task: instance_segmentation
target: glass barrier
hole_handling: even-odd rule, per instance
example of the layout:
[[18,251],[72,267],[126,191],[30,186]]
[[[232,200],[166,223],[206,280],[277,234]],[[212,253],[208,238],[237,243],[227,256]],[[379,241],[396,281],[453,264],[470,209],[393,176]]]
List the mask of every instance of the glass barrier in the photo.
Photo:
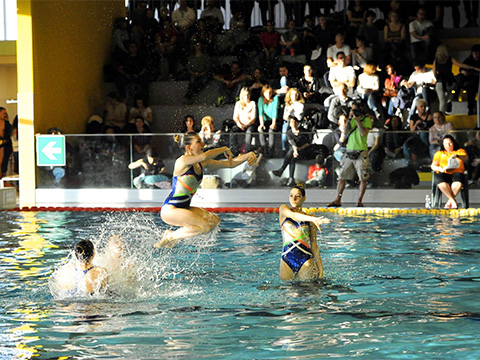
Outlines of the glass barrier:
[[[66,135],[66,167],[37,167],[37,188],[59,187],[69,189],[94,188],[169,188],[174,162],[183,152],[174,140],[174,134],[139,134],[103,135]],[[235,155],[254,150],[260,159],[253,167],[243,164],[233,169],[227,168],[215,170],[205,169],[202,188],[272,188],[284,186],[294,181],[306,182],[307,187],[326,188],[335,188],[340,171],[340,164],[347,151],[337,144],[339,134],[328,130],[319,130],[314,133],[302,133],[303,141],[298,152],[294,151],[282,133],[268,134],[216,134],[206,141],[205,151],[213,147],[228,146]],[[368,134],[369,177],[368,186],[375,188],[406,188],[418,186],[429,186],[431,158],[441,145],[435,142],[436,138],[427,132],[391,131],[375,129]],[[480,131],[452,131],[459,145],[467,151],[469,159],[465,166],[472,181],[480,176],[480,139]],[[163,162],[157,165],[161,176],[145,178],[144,167],[137,160],[146,158],[148,148]],[[352,180],[348,186],[358,186],[358,180]],[[218,159],[226,159],[222,154]],[[418,179],[420,173],[426,174]]]

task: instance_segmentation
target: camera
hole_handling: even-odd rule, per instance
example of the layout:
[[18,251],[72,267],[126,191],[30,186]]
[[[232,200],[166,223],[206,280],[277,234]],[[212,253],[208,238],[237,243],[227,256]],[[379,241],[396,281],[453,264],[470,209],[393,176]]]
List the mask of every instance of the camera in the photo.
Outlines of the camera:
[[362,114],[362,112],[358,109],[354,109],[353,112],[354,116],[357,117],[361,116]]

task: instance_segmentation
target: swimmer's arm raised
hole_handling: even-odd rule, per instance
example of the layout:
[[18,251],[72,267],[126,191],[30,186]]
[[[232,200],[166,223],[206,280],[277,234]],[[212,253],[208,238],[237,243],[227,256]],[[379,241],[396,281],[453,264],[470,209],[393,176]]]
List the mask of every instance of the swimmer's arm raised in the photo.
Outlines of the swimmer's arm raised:
[[247,161],[250,165],[254,165],[256,162],[257,158],[254,152],[248,152],[250,153],[242,154],[230,160],[232,161],[227,161],[223,160],[223,161],[214,160],[212,159],[204,163],[204,166],[209,168],[210,169],[229,168],[233,168]]
[[208,163],[208,161],[222,154],[225,154],[226,158],[231,161],[233,155],[228,147],[222,147],[218,148],[212,149],[198,155],[184,155],[178,158],[175,164],[174,176],[183,173],[185,169],[195,164],[200,163],[205,163],[202,165],[206,166]]
[[320,224],[322,224],[329,223],[331,220],[327,218],[323,217],[317,217],[298,212],[293,211],[286,205],[282,205],[279,210],[280,216],[280,222],[284,222],[282,221],[287,217],[288,217],[296,221],[307,221],[312,222],[319,230],[320,228]]

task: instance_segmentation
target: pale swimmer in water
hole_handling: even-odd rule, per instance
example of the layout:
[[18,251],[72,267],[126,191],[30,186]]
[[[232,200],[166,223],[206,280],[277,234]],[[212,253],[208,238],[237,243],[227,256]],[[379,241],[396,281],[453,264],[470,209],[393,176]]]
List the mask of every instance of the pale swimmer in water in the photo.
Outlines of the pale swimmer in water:
[[81,240],[75,246],[74,252],[76,261],[73,259],[53,273],[49,281],[50,288],[52,293],[56,298],[84,296],[94,295],[106,292],[108,285],[108,273],[104,267],[92,264],[96,253],[93,243],[89,240]]

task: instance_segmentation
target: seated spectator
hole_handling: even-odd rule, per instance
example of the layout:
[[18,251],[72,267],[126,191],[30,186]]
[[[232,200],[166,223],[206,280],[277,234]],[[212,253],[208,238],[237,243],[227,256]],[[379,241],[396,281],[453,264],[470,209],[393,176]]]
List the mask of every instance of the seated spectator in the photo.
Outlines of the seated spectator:
[[338,59],[338,54],[343,52],[344,57],[342,65],[349,65],[351,62],[351,51],[350,46],[344,43],[345,38],[343,33],[337,33],[335,37],[335,44],[329,47],[327,51],[327,64],[328,68],[332,68],[340,65]]
[[88,120],[86,127],[86,134],[98,134],[102,133],[103,123],[103,118],[98,115],[92,115]]
[[346,66],[345,58],[345,54],[342,52],[338,52],[336,60],[337,65],[331,68],[328,76],[328,80],[332,88],[335,95],[339,95],[341,92],[341,85],[346,84],[349,89],[349,93],[353,93],[353,87],[355,86],[356,78],[355,72],[352,66]]
[[476,106],[475,97],[477,93],[479,80],[480,58],[480,44],[476,44],[471,48],[471,52],[469,56],[464,60],[463,64],[473,67],[473,69],[461,69],[460,74],[457,75],[455,79],[458,85],[457,94],[462,88],[466,90],[467,94],[468,108],[468,115],[472,115],[476,113]]
[[190,80],[187,91],[185,95],[185,103],[193,103],[193,97],[199,93],[202,89],[206,87],[209,82],[211,78],[210,70],[211,66],[211,62],[210,57],[203,52],[201,43],[196,43],[193,48],[195,52],[189,57],[187,65],[187,70],[190,76]]
[[159,22],[155,18],[153,9],[147,8],[145,12],[146,19],[143,28],[143,48],[145,53],[150,54],[154,51],[156,43],[156,34],[160,31],[160,26]]
[[[252,134],[255,130],[256,114],[256,103],[250,99],[250,93],[249,88],[245,87],[240,90],[239,100],[236,102],[234,110],[233,119],[236,125],[231,129],[234,135],[232,140],[233,144],[232,150],[235,152],[249,152],[251,144]],[[238,133],[245,133],[245,137],[244,142],[240,142]]]
[[412,58],[417,62],[425,62],[429,60],[429,55],[431,52],[433,23],[425,18],[426,13],[424,8],[420,7],[417,11],[416,15],[416,19],[409,23],[409,27],[410,39]]
[[165,165],[153,151],[150,148],[146,153],[144,157],[140,159],[129,164],[127,168],[132,169],[142,168],[142,172],[139,176],[135,177],[133,181],[134,186],[138,189],[143,189],[147,188],[154,189],[157,183],[170,181],[170,177],[165,174]]
[[198,131],[195,119],[193,115],[192,115],[189,114],[184,117],[182,125],[179,131],[181,133],[188,134],[186,133],[196,132]]
[[286,31],[280,35],[280,39],[279,43],[281,47],[282,51],[282,55],[288,54],[292,56],[299,53],[300,38],[295,28],[295,21],[291,19],[287,21],[287,31]]
[[304,76],[299,80],[298,87],[307,103],[315,103],[322,104],[326,97],[332,94],[331,90],[323,84],[323,80],[313,76],[313,68],[309,65],[305,65],[303,69]]
[[363,71],[361,70],[365,68],[365,65],[373,59],[373,52],[372,48],[366,46],[365,38],[360,35],[356,37],[356,49],[351,50],[352,56],[352,64],[355,70]]
[[453,137],[450,135],[446,135],[443,139],[441,149],[435,153],[432,161],[431,168],[434,172],[434,183],[448,199],[445,208],[450,209],[454,209],[458,207],[456,200],[456,197],[462,188],[465,181],[465,168],[464,163],[468,160],[468,156],[464,149],[460,148]]
[[105,126],[115,127],[118,129],[117,133],[124,127],[126,123],[127,113],[127,107],[125,103],[120,101],[118,94],[114,92],[110,92],[107,96],[107,100],[104,109],[103,114],[103,118]]
[[405,58],[406,44],[406,26],[400,22],[399,13],[395,11],[391,11],[388,16],[389,21],[386,24],[384,28],[384,40],[385,44],[384,59],[387,62],[391,62],[398,65],[400,64],[401,60]]
[[403,151],[407,161],[412,167],[416,168],[424,161],[429,158],[429,147],[428,134],[427,130],[433,125],[432,115],[426,110],[426,102],[421,98],[417,103],[417,113],[412,116],[409,127],[411,132],[409,137],[404,144]]
[[465,149],[469,157],[468,166],[468,171],[470,179],[468,184],[471,186],[476,186],[477,182],[480,177],[480,128],[474,128],[474,137],[472,138],[464,144]]
[[279,68],[279,77],[275,81],[273,87],[276,94],[280,96],[279,99],[282,104],[285,100],[285,95],[289,90],[291,88],[297,87],[298,85],[295,77],[290,74],[288,68],[284,63]]
[[323,188],[326,178],[328,174],[328,169],[325,165],[325,159],[321,153],[315,157],[315,163],[309,166],[308,173],[306,184],[307,186]]
[[153,113],[151,108],[145,104],[143,98],[138,96],[135,100],[134,106],[130,109],[129,116],[129,123],[133,123],[136,117],[138,116],[142,116],[142,117],[148,126],[152,125],[153,121]]
[[318,18],[318,25],[314,29],[314,34],[316,41],[316,47],[310,51],[307,55],[312,54],[309,56],[307,56],[307,63],[310,59],[310,63],[314,69],[317,74],[324,74],[328,69],[326,61],[327,51],[330,46],[335,43],[335,33],[331,26],[328,25],[327,18],[325,15],[321,14]]
[[128,54],[121,59],[117,68],[116,85],[121,99],[125,99],[127,96],[127,86],[132,85],[136,85],[139,89],[135,91],[135,95],[139,95],[146,99],[148,98],[148,87],[149,83],[146,65],[144,57],[139,55],[138,50],[138,45],[134,42],[130,42],[128,46]]
[[429,128],[429,133],[430,155],[433,159],[434,154],[439,151],[441,146],[442,140],[444,136],[451,132],[454,128],[453,123],[445,121],[445,116],[443,112],[439,111],[433,113],[433,121],[434,125]]
[[[258,107],[259,125],[258,129],[260,141],[260,144],[264,150],[262,151],[268,156],[273,151],[274,145],[274,133],[277,129],[277,123],[279,104],[278,96],[274,94],[272,87],[268,84],[263,86],[261,93],[261,96],[258,100]],[[266,141],[264,133],[268,128],[268,149],[266,146]]]
[[[245,23],[243,20],[234,24],[230,24],[231,29],[226,31],[224,40],[225,42],[223,49],[219,49],[221,54],[226,53],[227,55],[231,55],[236,56],[241,59],[245,58],[245,54],[250,44],[251,35],[249,30],[245,29]],[[217,44],[220,46],[222,44]]]
[[286,152],[288,139],[287,137],[287,133],[289,126],[291,117],[295,117],[300,123],[303,119],[304,115],[304,100],[300,91],[296,88],[290,88],[287,93],[285,97],[285,105],[283,113],[282,138],[282,150]]
[[156,35],[156,45],[155,50],[160,59],[164,59],[167,61],[168,69],[168,75],[172,76],[175,72],[177,64],[177,39],[178,33],[176,29],[172,24],[172,20],[169,17],[163,20],[163,27]]
[[383,125],[384,119],[383,112],[379,101],[377,96],[379,89],[379,78],[376,72],[376,64],[372,63],[366,63],[363,73],[359,75],[358,80],[358,85],[356,91],[359,96],[367,103],[370,109],[374,111],[376,118],[380,120]]
[[386,131],[383,138],[384,150],[387,157],[393,159],[399,159],[404,158],[403,146],[408,137],[408,133],[402,132],[402,124],[401,120],[399,116],[393,116],[386,124]]
[[387,76],[386,77],[384,83],[382,102],[382,106],[387,109],[388,116],[393,116],[394,104],[393,99],[397,96],[400,83],[401,77],[397,75],[394,68],[391,64],[387,64],[385,68]]
[[[310,15],[304,16],[305,27],[302,32],[302,39],[301,39],[304,52],[307,60],[311,58],[312,52],[317,49],[319,37],[317,37],[314,31],[315,29],[315,20]],[[325,48],[324,52],[327,53]]]
[[200,138],[201,138],[205,145],[204,150],[208,150],[214,148],[220,147],[221,145],[220,140],[221,142],[221,130],[216,131],[214,125],[214,119],[210,116],[204,116],[201,121],[201,129],[199,133]]
[[243,88],[248,77],[242,70],[238,62],[235,61],[231,63],[229,72],[222,74],[217,74],[213,77],[218,83],[218,90],[219,98],[216,104],[233,104],[238,96],[240,92],[241,88]]
[[145,122],[142,116],[138,115],[135,119],[135,129],[131,132],[134,134],[141,134],[132,136],[133,150],[133,158],[137,159],[144,156],[151,147],[151,142],[152,138],[149,136],[145,136],[145,134],[150,134],[151,132],[149,126]]
[[212,55],[214,52],[214,46],[215,34],[207,25],[207,19],[200,19],[193,25],[193,33],[190,39],[190,44],[194,44],[201,43],[203,52],[208,55]]
[[[480,68],[475,68],[474,66],[462,63],[449,55],[447,47],[444,45],[437,46],[437,48],[433,65],[433,71],[437,81],[435,85],[435,89],[439,100],[439,110],[448,114],[452,111],[452,102],[454,95],[451,91],[455,89],[456,84],[452,69],[452,63],[461,69],[472,70],[478,72]],[[478,88],[478,81],[477,86]]]
[[436,79],[433,71],[431,70],[427,71],[424,63],[416,63],[414,66],[415,71],[411,74],[405,86],[414,88],[415,92],[415,97],[412,104],[409,114],[409,120],[413,114],[414,114],[418,100],[421,99],[425,100],[427,106],[427,110],[431,110],[431,102],[435,94],[432,88],[436,84]]
[[270,20],[266,22],[266,27],[265,31],[260,34],[260,38],[262,47],[261,53],[259,54],[260,64],[265,64],[265,72],[267,76],[272,76],[273,70],[276,66],[278,59],[277,59],[279,43],[280,35],[275,29],[274,26],[273,21]]
[[330,100],[328,108],[327,117],[333,129],[334,129],[338,126],[338,122],[339,118],[343,115],[348,115],[353,102],[352,98],[348,96],[348,86],[345,84],[341,84],[341,91],[340,95],[336,95]]
[[312,144],[312,137],[311,133],[300,132],[299,125],[300,120],[293,116],[289,117],[290,128],[287,133],[288,143],[290,144],[290,148],[285,156],[282,166],[277,170],[272,171],[272,174],[280,178],[287,166],[289,167],[289,177],[286,186],[293,186],[295,183],[294,175],[297,161],[303,159],[313,159],[318,153],[317,145]]
[[[0,141],[0,178],[3,178],[7,173],[10,158],[13,150],[11,134],[12,134],[12,128],[7,111],[4,107],[0,107],[0,134],[1,132]],[[18,126],[18,119],[17,124]]]
[[261,96],[261,91],[264,85],[268,83],[266,79],[265,78],[263,71],[259,68],[255,68],[252,75],[247,83],[247,87],[249,88],[251,95],[251,100],[257,102]]

